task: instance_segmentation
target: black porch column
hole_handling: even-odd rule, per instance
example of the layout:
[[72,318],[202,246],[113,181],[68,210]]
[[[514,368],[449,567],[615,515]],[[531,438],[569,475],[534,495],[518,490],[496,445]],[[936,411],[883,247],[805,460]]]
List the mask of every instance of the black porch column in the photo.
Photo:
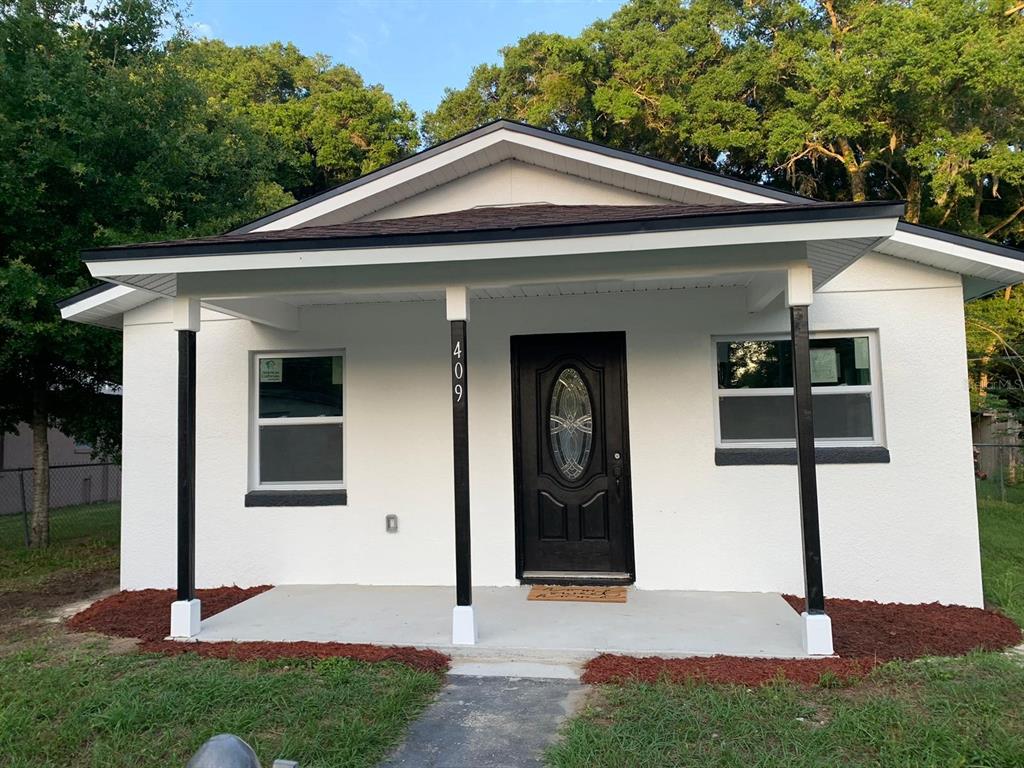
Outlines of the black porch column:
[[456,594],[458,606],[472,606],[469,463],[467,348],[466,341],[467,321],[454,319],[451,323],[451,355],[453,422],[454,492],[455,553],[456,563]]
[[178,448],[177,471],[177,601],[189,601],[195,598],[195,437],[196,415],[196,345],[197,333],[193,330],[178,330]]
[[822,574],[813,418],[808,321],[808,307],[801,305],[790,306],[793,375],[796,430],[796,440],[802,539],[804,551],[804,563],[806,610],[808,615],[825,614]]

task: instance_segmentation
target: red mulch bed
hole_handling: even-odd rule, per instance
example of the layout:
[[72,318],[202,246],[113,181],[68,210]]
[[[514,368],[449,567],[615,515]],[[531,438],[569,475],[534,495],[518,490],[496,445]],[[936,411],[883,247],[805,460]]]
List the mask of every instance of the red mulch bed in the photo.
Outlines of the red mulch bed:
[[[962,655],[977,649],[997,651],[1019,644],[1022,640],[1022,630],[1009,618],[999,613],[983,609],[952,605],[883,603],[844,599],[830,599],[827,603],[827,611],[832,620],[834,648],[837,655],[843,658],[871,658],[883,661],[917,658],[928,655],[951,656]],[[784,594],[784,598],[798,613],[804,609],[804,598]]]
[[[801,660],[763,659],[723,656],[704,658],[665,659],[658,657],[639,658],[603,654],[585,664],[582,682],[594,684],[629,681],[654,682],[664,678],[677,683],[688,680],[756,686],[783,678],[797,684],[814,685],[826,674],[843,683],[862,677],[878,664],[895,659],[912,659],[930,655],[956,656],[978,649],[997,651],[1019,644],[1022,639],[1021,629],[1010,619],[996,612],[962,606],[886,604],[867,601],[833,599],[828,601],[828,611],[832,620],[836,658]],[[803,599],[786,594],[785,599],[797,612],[803,609]]]
[[[442,672],[448,669],[450,659],[440,652],[399,646],[380,646],[361,644],[301,642],[232,642],[188,643],[165,640],[169,630],[169,609],[176,596],[174,590],[147,590],[121,592],[99,601],[67,620],[66,625],[73,630],[141,639],[140,650],[171,655],[193,653],[203,657],[242,660],[269,660],[283,658],[306,659],[347,658],[369,662],[396,662],[424,671]],[[196,590],[196,596],[201,600],[204,619],[272,588],[265,585],[250,588],[228,587]]]

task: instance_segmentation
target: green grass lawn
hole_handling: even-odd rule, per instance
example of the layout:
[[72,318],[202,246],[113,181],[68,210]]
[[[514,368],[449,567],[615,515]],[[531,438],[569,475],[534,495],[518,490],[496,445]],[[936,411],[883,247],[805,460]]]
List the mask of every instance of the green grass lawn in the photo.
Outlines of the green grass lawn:
[[[895,662],[875,670],[865,681],[848,688],[801,688],[784,682],[760,688],[698,684],[636,684],[600,687],[587,708],[564,728],[564,739],[549,750],[546,763],[555,768],[659,768],[673,766],[757,768],[819,766],[1024,766],[1024,655],[978,654],[964,658]],[[985,598],[1024,626],[1024,487],[1005,488],[1005,493],[991,483],[979,483],[979,518]]]
[[1024,504],[1013,503],[979,498],[979,526],[981,542],[983,577],[986,601],[1000,608],[1020,625],[1024,627]]
[[41,550],[27,549],[24,545],[23,521],[20,516],[7,516],[0,518],[0,592],[23,590],[37,587],[48,579],[59,574],[74,574],[116,569],[118,564],[120,532],[120,504],[115,502],[75,506],[52,510],[51,515],[51,547]]
[[70,651],[45,644],[0,658],[0,750],[5,766],[131,766],[135,768],[183,767],[203,741],[222,731],[241,735],[253,746],[265,767],[276,757],[297,760],[303,768],[371,767],[385,755],[440,686],[440,677],[394,664],[371,665],[343,659],[320,661],[239,662],[183,656],[171,657],[105,651],[102,641]]
[[936,659],[886,665],[855,687],[840,689],[818,688],[808,690],[780,683],[753,690],[740,686],[645,684],[603,687],[591,707],[572,720],[564,732],[564,739],[548,751],[548,765],[558,768],[664,768],[670,766],[735,766],[739,768],[854,766],[1024,766],[1024,664],[998,654],[981,654],[961,659]]

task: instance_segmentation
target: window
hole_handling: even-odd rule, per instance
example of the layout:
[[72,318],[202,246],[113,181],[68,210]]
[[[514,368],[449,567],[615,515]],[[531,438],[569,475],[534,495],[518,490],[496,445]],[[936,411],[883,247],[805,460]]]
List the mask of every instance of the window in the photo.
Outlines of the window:
[[343,356],[340,352],[261,353],[254,356],[254,412],[252,466],[253,486],[260,489],[283,489],[302,490],[344,488],[343,457]]
[[[715,341],[717,392],[716,428],[719,445],[725,447],[788,447],[795,444],[795,420],[793,406],[792,347],[790,339],[763,337],[742,339],[720,339]],[[810,341],[811,369],[815,435],[817,445],[876,446],[881,444],[881,420],[877,382],[876,343],[871,333],[839,336],[815,335]]]

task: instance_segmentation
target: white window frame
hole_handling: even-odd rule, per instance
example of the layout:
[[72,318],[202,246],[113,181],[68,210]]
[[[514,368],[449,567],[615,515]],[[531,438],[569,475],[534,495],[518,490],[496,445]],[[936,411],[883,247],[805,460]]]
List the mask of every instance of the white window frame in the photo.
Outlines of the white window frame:
[[[347,478],[347,435],[344,427],[347,410],[347,367],[344,350],[340,349],[329,350],[265,351],[253,352],[250,356],[250,393],[249,416],[250,429],[249,452],[249,490],[345,490]],[[259,368],[261,359],[274,358],[301,358],[306,357],[342,357],[342,415],[317,417],[281,417],[259,418]],[[260,476],[259,430],[260,426],[311,425],[317,424],[342,424],[342,482],[327,481],[300,483],[284,482],[262,482]]]
[[[816,438],[815,445],[819,447],[881,447],[885,445],[879,342],[877,329],[859,329],[861,330],[823,331],[814,332],[809,335],[812,340],[867,337],[869,348],[870,377],[871,383],[867,385],[848,385],[812,386],[812,396],[866,393],[870,394],[873,439],[827,438]],[[712,384],[714,396],[714,412],[715,446],[722,449],[769,448],[795,448],[795,439],[754,440],[723,440],[721,434],[721,417],[720,400],[725,397],[793,396],[793,387],[779,387],[736,389],[721,389],[718,383],[718,369],[717,346],[719,342],[774,340],[791,341],[790,335],[782,333],[738,333],[712,336],[711,350],[712,358]]]

